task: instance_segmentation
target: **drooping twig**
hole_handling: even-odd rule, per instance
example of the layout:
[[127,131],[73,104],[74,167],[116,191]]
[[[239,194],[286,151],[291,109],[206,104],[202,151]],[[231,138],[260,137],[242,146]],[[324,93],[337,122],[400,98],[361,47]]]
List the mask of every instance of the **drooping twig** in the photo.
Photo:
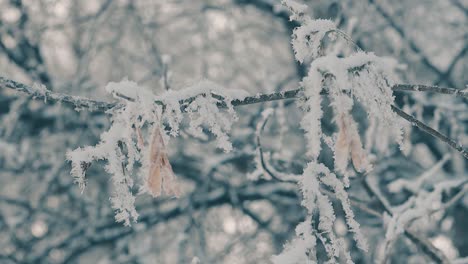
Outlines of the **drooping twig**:
[[430,127],[422,122],[411,115],[410,115],[399,108],[393,105],[392,106],[392,110],[401,117],[410,122],[415,126],[419,128],[428,134],[439,139],[462,154],[467,160],[468,158],[468,150],[464,149],[462,145],[456,142],[452,139],[444,135],[438,131]]
[[263,169],[263,171],[267,174],[273,179],[284,182],[297,182],[297,178],[291,175],[284,175],[276,171],[274,168],[270,169],[271,166],[265,158],[265,153],[264,153],[261,141],[261,135],[271,114],[273,113],[273,109],[269,108],[262,112],[262,117],[260,121],[257,125],[256,132],[256,141],[260,164]]

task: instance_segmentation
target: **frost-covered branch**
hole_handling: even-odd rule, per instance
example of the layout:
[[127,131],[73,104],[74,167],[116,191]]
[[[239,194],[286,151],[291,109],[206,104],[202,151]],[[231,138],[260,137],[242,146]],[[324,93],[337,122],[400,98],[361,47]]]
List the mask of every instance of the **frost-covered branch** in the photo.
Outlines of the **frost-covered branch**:
[[[90,111],[105,111],[117,106],[117,103],[113,103],[94,100],[82,97],[53,92],[48,90],[41,90],[13,80],[5,78],[0,76],[0,87],[11,89],[30,95],[36,99],[43,100],[47,102],[59,102],[74,108],[83,109]],[[236,99],[232,101],[232,106],[241,106],[280,100],[302,98],[303,87],[298,89],[262,94],[258,94],[254,96],[247,96],[242,99]],[[415,84],[397,84],[391,87],[393,91],[413,91],[430,92],[444,94],[454,95],[458,97],[468,98],[468,90],[435,86]],[[180,101],[180,104],[183,105],[195,98],[190,98]],[[125,97],[125,95],[118,95],[122,98],[131,101],[134,99]],[[327,94],[327,91],[323,90],[320,94]],[[220,103],[219,107],[225,107],[225,104]],[[155,101],[156,104],[160,104],[163,102]]]
[[[403,150],[403,125],[398,116],[409,119],[401,110],[396,115],[393,91],[395,74],[398,64],[393,60],[359,50],[350,54],[341,55],[332,48],[326,47],[323,40],[331,32],[336,31],[335,23],[330,20],[314,19],[307,15],[307,6],[292,0],[283,0],[282,4],[291,11],[291,19],[299,22],[300,26],[294,29],[292,36],[292,44],[296,60],[301,63],[310,63],[308,75],[303,78],[301,83],[304,99],[300,105],[304,113],[300,124],[305,133],[307,156],[310,160],[298,180],[303,196],[302,204],[307,210],[307,219],[296,227],[296,236],[287,243],[282,253],[272,258],[274,263],[288,263],[321,262],[317,253],[317,246],[320,242],[325,249],[328,261],[334,263],[341,255],[349,263],[353,263],[349,251],[331,228],[336,219],[334,206],[330,201],[331,195],[323,192],[320,187],[324,186],[331,189],[341,203],[349,230],[353,233],[353,237],[357,247],[366,252],[368,248],[366,237],[361,232],[359,223],[355,220],[347,190],[350,186],[349,176],[355,172],[368,173],[372,170],[369,154],[373,147],[380,152],[388,149],[390,141],[397,142]],[[372,134],[368,139],[368,147],[363,148],[357,122],[351,113],[355,104],[362,106],[371,125],[367,128],[366,134]],[[331,121],[337,128],[337,132],[330,135],[324,131],[322,123],[330,120],[324,120],[324,112],[322,108],[322,99],[323,89],[329,102],[328,107],[333,111]],[[322,164],[319,158],[322,153],[323,141],[334,154],[333,166]],[[385,211],[391,212],[387,203],[382,202]],[[331,44],[336,43],[336,34],[331,40]],[[402,229],[407,228],[400,223],[398,227]],[[446,258],[442,257],[440,263],[445,263]],[[387,227],[387,233],[392,230]]]
[[110,109],[116,106],[116,103],[110,103],[99,101],[94,100],[82,97],[69,95],[68,94],[58,93],[47,90],[45,86],[41,85],[33,85],[32,87],[19,82],[14,81],[0,76],[0,87],[3,88],[12,89],[29,95],[36,99],[43,100],[46,102],[57,103],[62,103],[76,109],[85,109],[88,111],[105,111]]
[[[42,85],[27,86],[4,78],[0,78],[0,86],[22,92],[45,101],[64,103],[79,109],[88,108],[93,111],[104,111],[112,116],[109,131],[102,133],[98,144],[76,149],[67,153],[67,158],[72,164],[71,174],[82,189],[85,185],[87,168],[93,161],[102,160],[106,162],[105,169],[112,177],[114,192],[111,198],[116,220],[127,225],[141,217],[135,207],[134,180],[141,191],[137,194],[148,193],[155,197],[165,194],[173,196],[179,196],[179,186],[171,166],[166,148],[169,139],[179,135],[179,128],[184,118],[188,117],[190,134],[201,139],[206,138],[203,128],[208,128],[217,140],[217,146],[227,152],[233,150],[227,134],[237,117],[233,107],[286,99],[304,99],[298,104],[303,112],[300,124],[305,133],[307,165],[301,175],[279,174],[268,162],[268,158],[261,145],[260,135],[273,109],[265,111],[256,131],[259,156],[258,166],[274,179],[282,181],[289,178],[299,185],[303,198],[302,204],[307,212],[306,220],[297,226],[295,238],[287,244],[283,252],[272,259],[274,263],[296,263],[321,261],[322,257],[317,254],[317,247],[319,243],[324,247],[329,261],[334,262],[344,257],[348,263],[352,262],[350,251],[343,237],[338,236],[332,227],[338,219],[332,199],[339,201],[349,230],[358,248],[366,252],[370,247],[351,207],[352,201],[348,192],[350,185],[349,177],[356,172],[367,173],[372,170],[372,151],[384,152],[394,141],[402,146],[404,126],[401,117],[452,147],[468,158],[467,151],[459,144],[395,106],[394,91],[421,91],[452,95],[464,98],[468,97],[467,91],[433,86],[395,84],[395,69],[399,68],[395,61],[362,51],[340,54],[330,50],[325,39],[329,38],[332,44],[343,40],[356,46],[349,36],[338,29],[333,21],[320,19],[314,20],[306,14],[307,7],[292,0],[282,0],[292,13],[291,18],[300,24],[292,33],[292,44],[296,61],[309,64],[307,75],[301,81],[301,89],[251,96],[240,90],[226,89],[209,82],[203,82],[178,90],[170,90],[157,95],[131,81],[125,80],[119,83],[108,83],[106,91],[118,99],[120,103],[105,103],[84,98],[51,92]],[[383,197],[374,192],[383,207],[382,211],[388,213],[410,239],[421,247],[438,262],[445,263],[445,256],[439,254],[432,244],[412,233],[399,220]],[[369,141],[380,142],[364,147],[362,143],[359,124],[351,112],[357,103],[365,111],[370,125],[366,128]],[[325,165],[319,158],[325,143],[333,154],[333,163]],[[331,111],[332,118],[325,118],[322,103],[324,96],[330,102],[327,106]],[[337,130],[331,133],[323,128],[322,122],[330,122]],[[238,193],[229,192],[229,197],[237,197]]]
[[393,92],[394,91],[399,91],[430,92],[444,94],[454,95],[458,97],[468,98],[468,89],[459,89],[443,87],[426,85],[422,85],[402,84],[397,84],[392,87]]
[[[42,86],[32,87],[0,76],[0,87],[11,89],[28,94],[34,98],[42,100],[46,102],[59,102],[77,109],[85,109],[89,111],[106,111],[122,104],[98,101],[82,97],[53,92],[48,90]],[[255,96],[247,96],[242,99],[235,99],[231,101],[231,106],[240,106],[279,100],[303,98],[303,88],[299,88],[292,90],[263,94],[259,94]],[[395,106],[391,108],[401,117],[405,119],[425,132],[441,140],[459,152],[468,160],[468,151],[463,148],[460,144],[425,124],[419,120],[403,111]],[[462,90],[458,89],[434,86],[402,84],[397,84],[391,87],[393,91],[420,91],[454,95],[459,97],[468,98],[468,92],[466,89]],[[186,105],[193,101],[197,97],[190,97],[179,101],[182,112],[186,112]],[[218,107],[225,108],[227,105],[225,101],[220,101],[217,103]],[[117,96],[132,102],[133,99],[121,94],[117,94]],[[319,93],[323,95],[328,93],[325,89]],[[163,105],[162,101],[155,101],[155,104]]]

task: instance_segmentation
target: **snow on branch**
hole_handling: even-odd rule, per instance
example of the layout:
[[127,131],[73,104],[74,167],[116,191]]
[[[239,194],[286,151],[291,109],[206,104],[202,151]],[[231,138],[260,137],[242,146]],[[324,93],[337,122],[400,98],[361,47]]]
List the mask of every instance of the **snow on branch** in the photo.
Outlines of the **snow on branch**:
[[[15,90],[29,95],[35,99],[43,100],[52,103],[58,102],[74,108],[90,111],[104,112],[119,105],[115,102],[107,102],[99,101],[78,96],[74,96],[66,94],[53,92],[47,89],[45,93],[37,89],[22,83],[9,79],[0,76],[0,87]],[[264,94],[258,94],[254,96],[246,96],[242,99],[233,99],[231,103],[234,106],[242,106],[279,100],[303,98],[303,88],[299,88],[297,89],[289,90],[280,92],[276,92]],[[391,87],[392,91],[398,91],[429,92],[452,95],[464,98],[468,98],[468,89],[462,89],[434,86],[415,84],[396,84]],[[116,96],[124,99],[133,100],[133,99],[122,94],[116,93]],[[193,98],[188,98],[178,103],[182,106],[187,102],[193,100]],[[227,107],[222,102],[217,104],[220,107]],[[154,103],[162,105],[161,101],[155,101]],[[324,95],[328,92],[324,90],[320,94]]]
[[467,88],[463,89],[458,89],[443,87],[435,86],[423,85],[401,84],[397,84],[392,87],[393,92],[394,91],[413,91],[430,92],[443,94],[454,95],[458,97],[467,98],[468,98],[468,90]]
[[[58,102],[72,107],[78,110],[82,110],[104,112],[110,109],[115,108],[122,107],[123,104],[98,101],[86,98],[59,93],[52,92],[46,89],[41,89],[42,86],[32,87],[0,76],[0,87],[11,89],[28,94],[34,98],[43,100],[50,103]],[[234,97],[230,103],[233,106],[240,106],[286,99],[298,99],[304,97],[304,88],[266,94],[260,94],[253,96],[245,96],[245,93],[241,93],[243,97],[242,99]],[[460,144],[437,131],[393,105],[392,109],[398,115],[430,135],[439,139],[462,154],[467,159],[467,151]],[[392,91],[422,91],[454,95],[468,99],[468,89],[461,90],[461,89],[422,85],[396,84],[391,87]],[[187,112],[186,105],[193,101],[196,97],[189,97],[179,101],[181,113]],[[135,99],[119,92],[115,91],[114,95],[118,98],[133,102]],[[216,104],[218,108],[225,108],[228,106],[222,99]],[[158,105],[164,106],[164,102],[156,100],[153,102]],[[321,90],[319,95],[326,95],[328,90]],[[215,94],[211,94],[214,98],[223,99]]]
[[29,95],[36,99],[44,100],[45,102],[56,103],[62,103],[69,106],[79,110],[84,109],[88,111],[105,111],[110,109],[116,106],[116,104],[93,100],[78,96],[74,96],[60,93],[56,93],[46,89],[43,85],[33,85],[32,87],[0,76],[0,87],[5,88],[12,89]]

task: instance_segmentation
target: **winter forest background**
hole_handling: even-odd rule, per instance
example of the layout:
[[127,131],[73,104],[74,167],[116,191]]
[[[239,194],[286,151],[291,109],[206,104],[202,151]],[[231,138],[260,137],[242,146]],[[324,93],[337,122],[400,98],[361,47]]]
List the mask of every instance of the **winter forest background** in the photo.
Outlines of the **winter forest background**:
[[[347,263],[468,263],[468,153],[467,31],[468,2],[464,0],[405,1],[401,0],[286,1],[266,0],[160,0],[110,0],[88,1],[54,0],[0,0],[0,263],[324,263]],[[435,130],[421,129],[421,122]]]

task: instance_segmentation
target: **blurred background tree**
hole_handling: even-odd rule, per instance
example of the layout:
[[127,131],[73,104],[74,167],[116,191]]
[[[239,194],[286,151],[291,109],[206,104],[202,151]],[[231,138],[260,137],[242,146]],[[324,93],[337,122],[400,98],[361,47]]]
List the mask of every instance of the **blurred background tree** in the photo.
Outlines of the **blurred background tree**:
[[[187,131],[181,130],[181,137],[170,142],[170,158],[175,172],[183,181],[183,196],[179,199],[140,197],[136,203],[141,216],[139,222],[128,228],[116,223],[108,199],[112,184],[99,166],[90,166],[88,187],[82,195],[74,183],[64,156],[67,150],[95,143],[110,124],[105,113],[78,111],[59,104],[44,104],[3,88],[0,92],[0,263],[190,263],[195,256],[202,263],[268,263],[271,255],[278,253],[294,232],[294,228],[305,216],[300,204],[301,196],[295,184],[259,178],[255,174],[256,141],[255,129],[265,107],[277,109],[262,133],[262,147],[271,157],[271,162],[279,171],[301,173],[306,160],[303,133],[299,127],[301,112],[291,99],[236,108],[240,118],[231,132],[235,151],[226,154],[216,149],[213,141],[193,138]],[[24,83],[42,82],[51,91],[110,101],[103,88],[108,81],[119,81],[126,77],[159,93],[171,88],[175,90],[201,79],[209,79],[229,88],[241,88],[253,94],[294,89],[307,71],[307,67],[296,63],[290,44],[290,36],[297,23],[289,21],[289,13],[274,0],[145,1],[119,0],[82,1],[60,0],[0,0],[0,75]],[[467,83],[467,3],[461,0],[425,1],[306,1],[311,17],[332,19],[363,49],[381,56],[392,56],[407,67],[400,74],[401,83],[432,84],[462,89]],[[463,157],[442,143],[415,129],[407,140],[410,147],[407,157],[395,149],[389,150],[386,156],[375,156],[375,170],[367,177],[394,207],[414,195],[409,189],[393,192],[389,186],[398,179],[414,180],[424,173],[431,173],[427,184],[420,187],[430,189],[438,181],[467,177],[468,163]],[[398,105],[463,145],[468,145],[467,99],[428,93],[396,93]],[[431,221],[417,222],[418,232],[451,259],[468,257],[468,196],[463,194],[450,207],[431,216]],[[384,234],[382,219],[357,208],[356,215],[372,245],[370,254],[366,255],[356,249],[352,251],[354,260],[370,263],[381,254]],[[422,249],[403,236],[392,251],[391,262],[421,263],[431,259]],[[352,184],[351,193],[374,209],[379,206],[374,198],[367,196],[362,186]],[[344,237],[347,232],[342,212],[336,212],[341,217],[334,229]],[[429,171],[439,160],[444,160],[441,169]]]

